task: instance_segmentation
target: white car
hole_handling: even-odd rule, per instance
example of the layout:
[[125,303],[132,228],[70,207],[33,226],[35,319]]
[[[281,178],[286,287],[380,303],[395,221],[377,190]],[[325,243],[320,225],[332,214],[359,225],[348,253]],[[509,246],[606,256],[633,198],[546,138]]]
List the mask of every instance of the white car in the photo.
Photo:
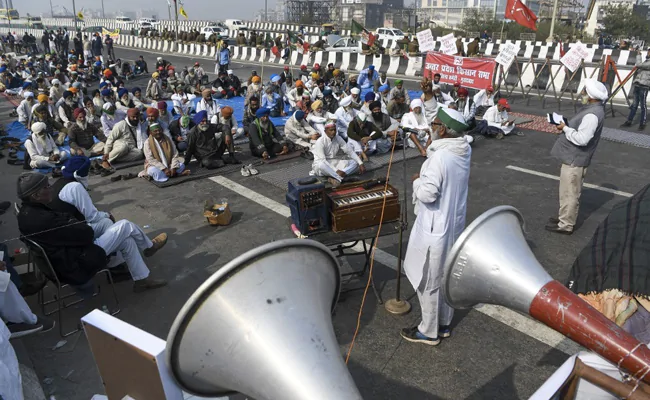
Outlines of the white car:
[[116,22],[119,24],[131,24],[135,22],[131,19],[131,18],[123,16],[119,16],[117,17],[116,18]]
[[153,18],[140,18],[138,22],[141,25],[139,26],[143,26],[143,24],[155,25],[159,25],[160,23],[161,22]]
[[204,35],[206,40],[209,40],[213,34],[217,34],[220,35],[223,40],[227,40],[229,38],[227,29],[222,28],[217,26],[207,26],[203,28],[202,29],[200,33]]
[[350,37],[345,37],[343,38],[337,35],[331,34],[327,36],[328,47],[325,49],[328,51],[346,52],[359,53],[362,51],[361,42],[354,39]]
[[400,40],[404,39],[405,35],[400,29],[392,28],[378,28],[375,33],[378,37],[381,40],[385,39],[396,40]]
[[225,22],[226,27],[230,30],[232,31],[239,30],[246,30],[248,29],[246,25],[243,21],[236,19],[227,19]]

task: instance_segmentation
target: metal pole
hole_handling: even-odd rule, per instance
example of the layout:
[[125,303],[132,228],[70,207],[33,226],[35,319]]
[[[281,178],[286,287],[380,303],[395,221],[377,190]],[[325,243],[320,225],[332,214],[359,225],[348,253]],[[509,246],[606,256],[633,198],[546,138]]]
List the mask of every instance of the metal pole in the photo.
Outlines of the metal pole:
[[176,41],[178,41],[179,34],[178,27],[178,7],[177,2],[178,1],[174,0],[175,16],[175,29]]
[[51,16],[53,18],[54,18],[54,14],[53,9],[52,0],[50,0]]
[[73,12],[74,26],[76,32],[77,30],[77,16],[76,9],[75,0],[72,0]]
[[11,29],[11,17],[9,13],[9,9],[8,0],[5,0],[5,7],[8,21],[9,29],[10,31]]
[[265,0],[265,15],[264,13],[265,22],[268,22],[268,0]]
[[493,19],[496,20],[496,16],[497,10],[498,0],[494,0],[493,13]]
[[402,257],[403,253],[403,231],[408,228],[408,222],[407,189],[408,185],[406,163],[407,162],[406,155],[407,132],[402,132],[403,136],[402,140],[403,156],[403,199],[401,209],[398,249],[397,274],[396,291],[395,299],[389,299],[384,304],[385,309],[392,314],[401,315],[408,313],[411,309],[410,303],[406,300],[400,298],[401,290]]
[[102,18],[105,18],[104,0],[101,1],[102,9]]
[[170,22],[172,20],[171,13],[171,3],[168,2],[168,12]]
[[558,0],[554,0],[553,12],[552,17],[550,31],[549,36],[546,41],[549,43],[553,42],[554,28],[556,17],[558,5]]

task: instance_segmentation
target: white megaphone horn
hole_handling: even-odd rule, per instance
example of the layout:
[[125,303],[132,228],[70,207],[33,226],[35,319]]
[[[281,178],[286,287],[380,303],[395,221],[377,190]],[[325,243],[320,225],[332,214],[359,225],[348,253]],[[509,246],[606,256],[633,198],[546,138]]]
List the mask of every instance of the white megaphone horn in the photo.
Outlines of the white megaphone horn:
[[362,399],[342,358],[333,329],[331,314],[337,302],[340,288],[340,272],[336,259],[326,246],[311,240],[290,239],[273,242],[250,251],[234,259],[214,274],[195,291],[176,317],[167,340],[167,355],[169,367],[178,383],[185,391],[204,397],[219,397],[238,392],[259,400],[358,400]]

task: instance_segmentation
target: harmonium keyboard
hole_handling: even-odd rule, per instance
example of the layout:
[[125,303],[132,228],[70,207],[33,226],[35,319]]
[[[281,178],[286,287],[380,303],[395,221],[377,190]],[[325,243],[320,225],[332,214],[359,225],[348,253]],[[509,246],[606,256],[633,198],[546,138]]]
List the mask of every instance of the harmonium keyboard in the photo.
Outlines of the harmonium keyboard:
[[383,210],[383,223],[400,219],[399,192],[394,187],[382,183],[373,185],[367,181],[341,186],[327,194],[329,201],[332,228],[333,232],[340,232],[369,227],[370,226],[379,225]]

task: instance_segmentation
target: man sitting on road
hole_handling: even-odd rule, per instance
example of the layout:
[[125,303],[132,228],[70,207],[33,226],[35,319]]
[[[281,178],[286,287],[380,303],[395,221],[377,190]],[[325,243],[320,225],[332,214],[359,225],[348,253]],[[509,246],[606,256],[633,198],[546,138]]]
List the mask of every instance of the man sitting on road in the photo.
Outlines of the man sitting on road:
[[[74,112],[74,116],[76,120],[76,124],[71,127],[69,133],[69,144],[71,149],[71,153],[77,155],[84,155],[88,157],[100,155],[104,153],[104,146],[107,139],[105,135],[96,128],[96,126],[87,122],[86,110],[77,107]],[[99,141],[95,143],[95,137]]]
[[190,131],[195,125],[194,123],[188,115],[184,115],[179,118],[175,120],[171,123],[169,128],[171,136],[174,141],[179,152],[183,152],[187,150],[187,145],[188,135]]
[[197,97],[193,94],[188,94],[184,91],[183,87],[177,87],[176,93],[171,96],[171,100],[173,101],[174,109],[176,113],[182,116],[189,115],[192,105],[191,101]]
[[[365,173],[365,166],[350,144],[345,142],[337,133],[336,123],[333,121],[328,121],[325,125],[325,134],[318,139],[311,150],[314,157],[311,174],[318,176],[328,177],[329,182],[334,186],[338,186],[345,178],[353,173],[358,169],[361,174]],[[340,151],[344,152],[345,156],[339,155]]]
[[213,124],[217,123],[218,116],[217,116],[220,111],[220,106],[214,100],[212,96],[212,92],[210,89],[206,89],[201,92],[202,98],[196,105],[196,112],[206,111],[208,117],[208,121]]
[[396,96],[400,94],[402,95],[404,99],[406,104],[410,104],[410,98],[408,92],[403,86],[403,80],[399,79],[395,80],[395,87],[391,89],[389,96],[389,100],[393,100]]
[[367,120],[367,116],[364,112],[359,112],[354,120],[349,124],[347,133],[348,137],[348,142],[353,148],[356,153],[360,155],[361,159],[366,160],[368,155],[371,155],[377,152],[377,140],[382,139],[383,135],[382,131],[370,121]]
[[22,206],[17,217],[19,229],[22,235],[30,237],[44,249],[60,281],[72,285],[83,285],[108,264],[108,256],[118,250],[125,259],[134,281],[134,292],[140,292],[166,285],[166,281],[150,278],[150,272],[138,250],[143,250],[145,256],[150,257],[165,245],[167,237],[164,233],[151,241],[137,225],[125,220],[118,221],[97,238],[92,227],[68,213],[55,210],[49,206],[55,198],[46,176],[38,173],[24,173],[18,178],[17,191],[18,196],[22,201]]
[[288,154],[290,150],[287,142],[280,134],[269,118],[270,110],[266,108],[259,108],[256,114],[256,119],[249,126],[250,149],[253,156],[265,159],[273,158],[280,155]]
[[373,87],[374,83],[379,80],[379,75],[375,69],[374,65],[370,65],[369,67],[361,71],[357,79],[357,83],[361,89],[365,89]]
[[178,156],[178,152],[175,145],[169,137],[163,133],[162,126],[158,123],[153,122],[149,127],[149,131],[150,135],[144,144],[145,163],[144,170],[140,175],[154,180],[157,182],[165,182],[170,178],[189,175],[191,170],[185,170],[185,165]]
[[266,87],[265,94],[262,98],[261,108],[270,110],[269,111],[270,116],[275,117],[285,116],[283,100],[279,94],[273,91],[272,87]]
[[37,122],[32,125],[32,135],[26,140],[24,144],[26,151],[25,157],[26,157],[25,163],[32,168],[56,168],[58,163],[68,158],[69,154],[65,151],[59,149],[53,139],[46,131],[46,124],[41,122]]
[[119,110],[110,102],[106,102],[102,107],[102,115],[100,119],[104,136],[108,137],[112,131],[113,127],[119,122],[125,120],[127,115],[126,112]]
[[187,167],[194,156],[201,166],[208,169],[215,169],[223,167],[226,162],[223,157],[226,148],[228,137],[232,142],[232,138],[228,129],[224,134],[222,124],[212,124],[208,118],[208,112],[204,110],[198,112],[194,115],[193,120],[196,126],[189,131],[188,138],[187,149],[185,154],[184,163]]
[[409,105],[405,101],[404,95],[400,93],[396,93],[392,99],[389,102],[387,106],[387,114],[392,118],[398,121],[401,121],[404,115],[409,112]]
[[352,103],[352,96],[347,96],[339,101],[339,107],[335,113],[336,119],[337,134],[345,141],[349,140],[348,139],[348,134],[347,133],[348,127],[357,115],[357,111],[353,108]]
[[427,119],[422,110],[423,108],[422,101],[419,99],[415,99],[411,101],[411,112],[404,115],[401,121],[401,125],[409,133],[408,146],[412,148],[417,148],[422,156],[426,158],[426,151],[432,140],[431,135],[432,131]]
[[305,119],[305,112],[299,110],[294,112],[294,113],[287,121],[284,129],[285,137],[299,147],[309,150],[320,136],[318,132],[313,128],[310,125]]
[[[493,106],[488,109],[483,116],[483,120],[478,123],[472,133],[491,137],[495,137],[500,140],[512,132],[515,128],[514,121],[509,119],[507,111],[510,107],[507,99],[502,98]],[[523,132],[517,131],[514,133],[519,136],[524,136]]]
[[483,116],[487,109],[494,106],[494,90],[493,86],[489,85],[484,89],[475,94],[473,98],[476,109],[475,116]]
[[32,110],[34,103],[34,93],[30,91],[24,91],[23,94],[24,99],[21,101],[16,110],[18,115],[18,122],[22,123],[23,125],[27,126],[30,120],[31,120]]
[[171,135],[168,128],[160,119],[160,112],[157,108],[150,107],[146,109],[146,118],[145,125],[148,129],[152,124],[159,124],[165,135],[171,138]]
[[234,90],[235,96],[241,96],[243,92],[240,79],[235,75],[234,74],[233,70],[227,70],[227,79],[228,83],[233,90]]
[[136,108],[132,108],[128,110],[126,119],[117,123],[113,128],[107,139],[104,149],[104,154],[102,166],[106,169],[111,169],[111,164],[118,162],[127,162],[139,160],[144,157],[142,151],[146,137],[146,128],[140,120],[140,111]]
[[323,101],[317,100],[311,104],[311,110],[313,111],[308,114],[306,119],[319,134],[320,135],[324,135],[324,126],[327,121],[332,120],[336,120],[336,115],[324,110],[323,107],[324,106]]
[[455,102],[458,111],[462,113],[469,127],[472,128],[475,124],[476,105],[473,98],[469,97],[469,91],[465,88],[460,87],[457,91],[457,99]]
[[380,154],[387,153],[391,149],[393,141],[396,139],[398,133],[399,123],[398,121],[390,117],[389,115],[382,111],[382,106],[379,100],[371,103],[369,107],[371,112],[370,117],[370,121],[382,131],[383,137],[377,140],[377,149]]

